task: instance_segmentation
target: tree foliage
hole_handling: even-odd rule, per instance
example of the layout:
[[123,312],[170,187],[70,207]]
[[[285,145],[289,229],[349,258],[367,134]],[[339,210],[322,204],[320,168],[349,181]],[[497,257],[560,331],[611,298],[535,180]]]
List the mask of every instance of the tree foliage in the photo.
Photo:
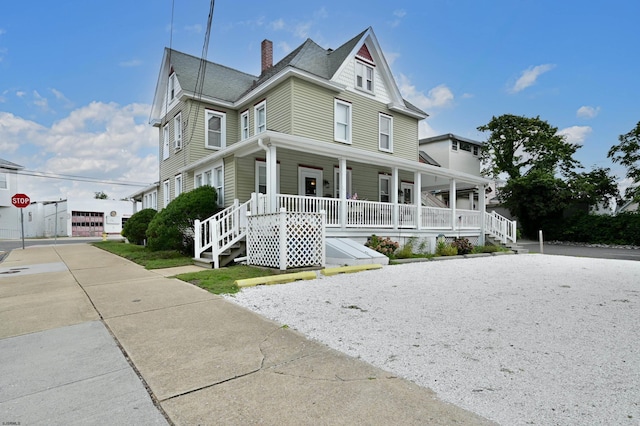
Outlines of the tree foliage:
[[629,132],[618,137],[619,144],[612,146],[608,152],[608,156],[614,163],[618,163],[627,168],[627,172],[626,177],[632,181],[632,185],[627,188],[625,196],[629,199],[640,202],[640,122],[638,122],[635,128]]
[[156,210],[148,208],[135,213],[127,220],[123,227],[122,235],[127,238],[130,243],[140,245],[144,244],[144,240],[146,239],[146,232],[150,223],[157,213]]
[[196,219],[203,220],[213,215],[218,209],[216,201],[217,197],[216,190],[209,186],[204,186],[179,195],[154,217],[149,226],[146,233],[148,246],[152,251],[163,250],[177,250],[186,254],[193,253],[194,242],[193,237],[193,226]]
[[102,191],[97,191],[99,192],[94,192],[94,199],[100,199],[105,200],[109,198],[107,194],[106,193]]
[[498,117],[494,116],[488,124],[478,127],[478,131],[491,132],[482,152],[481,159],[485,164],[484,173],[495,178],[505,172],[511,179],[519,177],[533,168],[553,172],[559,167],[559,171],[567,173],[572,169],[581,165],[572,157],[579,146],[566,141],[564,137],[558,134],[558,129],[538,117],[533,118],[506,114]]

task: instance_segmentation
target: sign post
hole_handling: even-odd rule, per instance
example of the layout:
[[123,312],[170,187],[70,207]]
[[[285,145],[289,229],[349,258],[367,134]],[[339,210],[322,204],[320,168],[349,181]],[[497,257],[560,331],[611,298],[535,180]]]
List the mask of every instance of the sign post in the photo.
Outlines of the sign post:
[[24,239],[24,220],[23,209],[30,205],[30,198],[26,194],[18,193],[13,196],[11,200],[13,205],[21,210],[21,219],[22,249],[25,250]]

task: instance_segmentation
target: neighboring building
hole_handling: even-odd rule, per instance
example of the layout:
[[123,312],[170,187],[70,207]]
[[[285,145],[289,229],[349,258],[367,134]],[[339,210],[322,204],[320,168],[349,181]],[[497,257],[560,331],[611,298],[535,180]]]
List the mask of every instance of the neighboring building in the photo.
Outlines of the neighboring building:
[[19,192],[18,189],[17,172],[25,167],[0,158],[0,239],[4,239],[19,238],[21,234],[20,215],[20,210],[12,205],[11,199],[13,195]]
[[[336,49],[325,49],[309,39],[273,66],[272,42],[263,40],[261,53],[262,73],[255,76],[170,49],[165,49],[151,112],[151,122],[159,131],[159,183],[135,194],[135,200],[152,207],[154,196],[159,210],[183,192],[205,185],[216,187],[219,205],[227,208],[229,215],[244,215],[233,208],[242,202],[251,211],[275,212],[282,206],[294,211],[327,211],[326,237],[350,237],[362,242],[373,233],[398,238],[414,235],[432,239],[444,232],[455,236],[465,234],[476,240],[483,240],[484,196],[475,211],[458,209],[454,200],[447,208],[423,207],[417,191],[432,190],[428,182],[445,183],[451,192],[457,192],[456,187],[483,189],[490,182],[476,173],[421,162],[418,141],[418,122],[428,116],[425,112],[403,99],[373,30],[369,28]],[[196,240],[196,258],[213,243],[202,237],[202,241]],[[230,226],[217,216],[211,228],[224,233]],[[233,226],[247,220],[236,217]]]
[[[421,162],[461,172],[480,177],[481,173],[480,157],[482,148],[482,142],[464,138],[450,133],[427,138],[420,139],[419,144]],[[456,186],[457,206],[462,209],[478,210],[479,194],[478,185],[471,183]],[[435,196],[443,202],[446,206],[450,206],[450,187],[449,182],[444,182],[436,176],[430,176],[422,181],[422,190]],[[425,200],[430,199],[425,196]]]

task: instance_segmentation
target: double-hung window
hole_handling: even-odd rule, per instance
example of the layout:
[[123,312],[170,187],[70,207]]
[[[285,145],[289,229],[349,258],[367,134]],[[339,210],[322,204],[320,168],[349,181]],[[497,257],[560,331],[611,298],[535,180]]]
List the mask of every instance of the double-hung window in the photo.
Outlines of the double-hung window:
[[201,172],[200,174],[196,174],[194,177],[194,188],[198,188],[202,186],[203,186],[203,175]]
[[456,141],[451,141],[451,148],[453,151],[457,151],[458,149],[458,142]]
[[182,192],[183,183],[182,180],[182,175],[180,174],[175,176],[175,194],[174,198],[177,198]]
[[8,189],[8,174],[6,173],[0,173],[0,189]]
[[224,177],[223,166],[219,165],[213,169],[214,186],[216,190],[217,196],[217,202],[218,206],[224,206]]
[[266,123],[266,101],[263,101],[255,105],[254,109],[255,131],[255,135],[263,132],[267,130]]
[[356,61],[356,88],[372,93],[374,92],[374,68],[360,61]]
[[167,207],[170,201],[170,181],[166,179],[163,183],[163,198],[164,204],[163,202],[163,207]]
[[169,154],[170,149],[169,134],[169,126],[168,124],[163,127],[163,160],[165,160],[169,158],[170,152]]
[[241,140],[244,140],[249,138],[249,111],[247,110],[241,114],[240,124],[241,126]]
[[178,150],[182,148],[182,124],[181,115],[180,113],[175,116],[174,121],[174,149]]
[[226,145],[226,114],[222,112],[210,110],[205,110],[205,121],[206,125],[205,142],[205,148],[216,149],[224,148]]
[[[256,193],[265,194],[267,193],[267,171],[266,162],[262,160],[256,160],[255,165],[255,189]],[[276,190],[279,194],[280,190],[280,164],[277,164],[276,169]]]
[[392,133],[393,123],[393,119],[391,116],[380,113],[379,116],[379,149],[382,151],[393,152],[393,138]]
[[334,129],[334,139],[339,142],[351,144],[352,122],[351,104],[337,99],[335,99],[334,110],[334,120],[335,124]]
[[381,174],[379,177],[379,202],[390,202],[391,200],[390,194],[391,186],[390,176]]

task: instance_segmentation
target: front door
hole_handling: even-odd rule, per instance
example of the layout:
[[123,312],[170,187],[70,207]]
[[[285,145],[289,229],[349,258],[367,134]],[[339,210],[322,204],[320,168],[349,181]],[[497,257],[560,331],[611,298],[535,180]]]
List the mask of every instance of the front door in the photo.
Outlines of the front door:
[[321,169],[315,169],[303,167],[299,167],[299,195],[314,197],[318,197],[322,196],[321,191],[322,191],[323,173]]

